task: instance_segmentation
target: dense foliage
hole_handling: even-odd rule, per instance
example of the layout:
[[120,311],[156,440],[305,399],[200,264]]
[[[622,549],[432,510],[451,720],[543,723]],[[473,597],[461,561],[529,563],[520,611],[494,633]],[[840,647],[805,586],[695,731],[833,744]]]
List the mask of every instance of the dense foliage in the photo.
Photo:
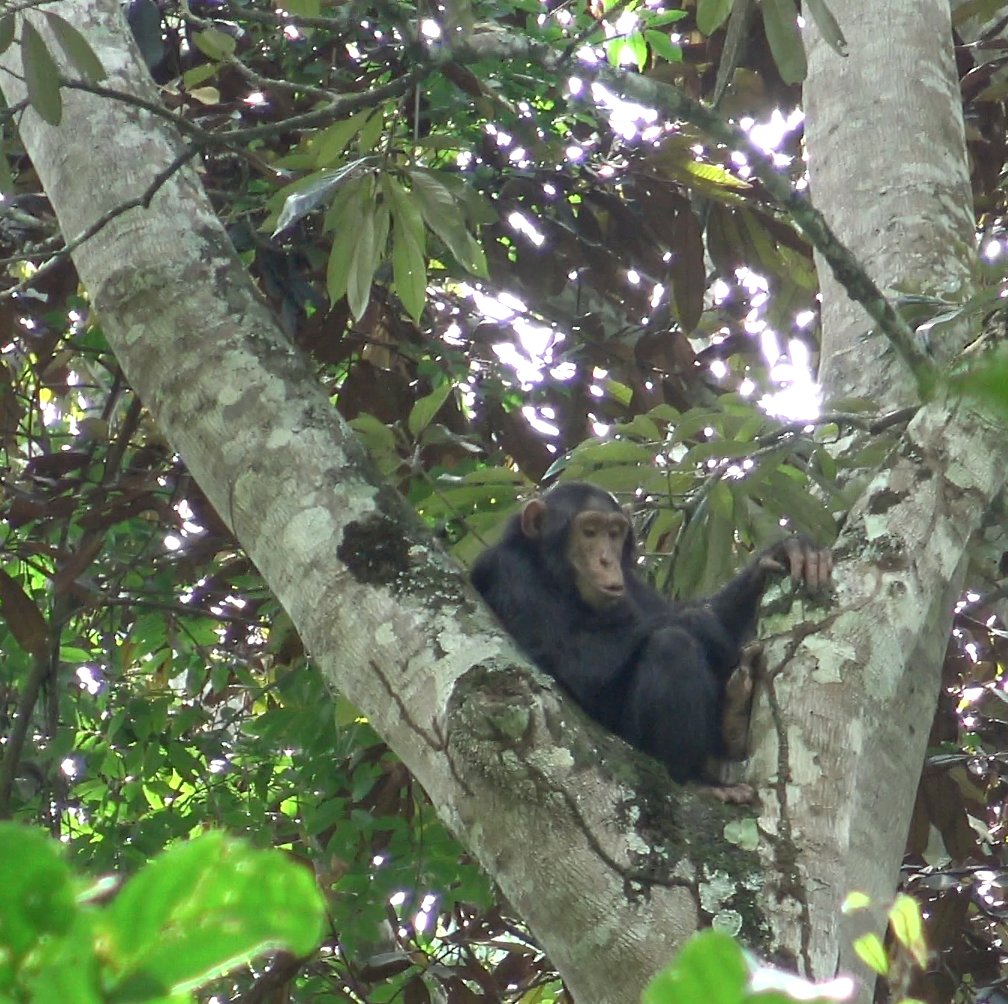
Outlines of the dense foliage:
[[[726,45],[727,4],[453,2],[423,18],[410,3],[290,1],[284,14],[265,2],[132,0],[127,11],[137,41],[242,258],[385,474],[467,563],[531,486],[554,474],[591,478],[636,507],[649,572],[673,594],[692,595],[723,579],[743,552],[778,533],[781,519],[827,543],[863,472],[885,456],[908,417],[879,401],[813,402],[807,368],[816,348],[816,281],[809,247],[739,156],[684,119],[620,102],[592,78],[606,64],[717,104],[722,114],[775,138],[775,163],[796,186],[802,181],[794,25],[787,0],[764,4],[741,49]],[[327,694],[284,616],[124,380],[66,255],[30,164],[6,132],[11,188],[0,230],[8,272],[0,382],[5,548],[0,574],[1,814],[37,823],[65,842],[77,866],[131,874],[173,841],[214,827],[287,852],[314,868],[330,917],[321,952],[307,959],[282,953],[268,970],[245,969],[213,989],[219,1000],[276,992],[359,1001],[557,1000],[563,995],[547,958],[438,821],[424,795],[353,707]],[[908,847],[907,886],[927,907],[927,937],[939,961],[913,991],[932,1000],[997,982],[1004,965],[1004,631],[995,594],[964,607],[946,662],[946,685]],[[1003,237],[1004,90],[991,81],[999,43],[993,32],[958,50],[973,158],[978,229],[987,243]],[[58,118],[59,94],[44,43],[24,38],[33,105]],[[544,46],[556,63],[486,55],[517,37]],[[65,44],[85,86],[100,87],[100,76],[71,34]],[[851,429],[865,433],[863,448],[837,463],[825,447]],[[994,591],[1000,572],[977,561],[976,588]],[[941,308],[913,290],[917,322]]]
[[5,892],[0,902],[0,991],[6,1000],[95,1004],[110,1000],[139,1004],[171,998],[179,1004],[192,999],[191,991],[231,968],[267,950],[284,949],[303,956],[311,952],[319,940],[324,908],[310,871],[276,851],[257,851],[216,831],[183,843],[178,843],[139,870],[105,903],[112,884],[104,880],[88,885],[75,877],[56,844],[39,832],[7,823],[0,825],[0,874]]

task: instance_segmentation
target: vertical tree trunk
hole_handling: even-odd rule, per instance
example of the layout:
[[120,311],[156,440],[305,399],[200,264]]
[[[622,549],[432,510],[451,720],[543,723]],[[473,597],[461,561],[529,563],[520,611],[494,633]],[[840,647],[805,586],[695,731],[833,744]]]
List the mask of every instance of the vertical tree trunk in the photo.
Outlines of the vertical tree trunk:
[[[959,88],[953,52],[948,0],[889,0],[868,4],[844,0],[830,0],[829,6],[839,20],[849,44],[850,56],[842,58],[811,28],[806,32],[809,72],[803,93],[812,200],[881,288],[891,294],[922,293],[960,302],[970,295],[976,260],[973,212]],[[835,397],[864,396],[894,408],[915,401],[914,386],[909,373],[881,337],[863,338],[870,323],[864,311],[846,297],[828,270],[820,264],[823,325],[821,379],[827,392]],[[961,348],[952,335],[931,347],[937,358],[947,360]]]
[[[783,844],[794,843],[798,895],[793,923],[780,929],[780,944],[801,944],[804,966],[820,977],[840,968],[864,972],[851,951],[852,929],[825,921],[848,890],[861,889],[883,904],[892,898],[935,702],[954,602],[961,588],[965,545],[1003,481],[1003,432],[963,404],[938,400],[924,407],[847,519],[838,547],[838,611],[825,617],[826,631],[808,638],[771,688],[774,707],[760,747],[757,773],[777,771],[763,823]],[[970,295],[975,257],[971,197],[947,0],[889,0],[874,4],[829,0],[850,44],[849,58],[839,57],[811,28],[808,32],[809,76],[805,86],[806,136],[813,201],[882,289],[928,293],[958,302]],[[912,376],[880,335],[865,336],[871,323],[820,262],[823,328],[820,377],[827,397],[867,396],[886,408],[916,401]],[[961,346],[948,339],[933,350],[946,360]],[[847,564],[854,553],[866,560]]]

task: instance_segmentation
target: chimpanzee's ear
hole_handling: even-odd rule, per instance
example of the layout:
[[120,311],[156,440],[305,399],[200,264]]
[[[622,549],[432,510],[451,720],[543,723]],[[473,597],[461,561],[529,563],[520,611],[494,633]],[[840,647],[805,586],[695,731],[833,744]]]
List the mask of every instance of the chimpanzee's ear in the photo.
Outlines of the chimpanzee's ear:
[[531,539],[538,539],[542,536],[547,508],[547,502],[539,496],[528,501],[522,509],[520,521],[522,531],[525,536]]

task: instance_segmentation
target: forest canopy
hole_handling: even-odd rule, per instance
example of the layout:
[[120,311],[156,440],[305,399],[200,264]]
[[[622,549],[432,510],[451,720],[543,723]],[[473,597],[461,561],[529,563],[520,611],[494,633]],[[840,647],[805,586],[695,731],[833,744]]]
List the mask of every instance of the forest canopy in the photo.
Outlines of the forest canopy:
[[[122,359],[111,310],[99,309],[76,260],[130,218],[144,228],[193,169],[230,243],[221,255],[239,262],[379,474],[416,512],[424,536],[466,569],[540,484],[588,479],[628,506],[640,546],[639,572],[667,596],[706,595],[786,530],[830,545],[878,471],[895,462],[921,404],[960,391],[1001,415],[1008,375],[1001,355],[1004,221],[1004,5],[970,0],[952,14],[952,37],[969,159],[976,284],[955,294],[942,280],[880,290],[809,202],[801,85],[809,68],[792,0],[592,3],[456,1],[432,8],[399,2],[132,0],[123,9],[135,49],[117,50],[154,79],[149,92],[122,90],[111,77],[117,70],[73,5],[39,3],[30,18],[0,15],[0,51],[21,59],[24,101],[6,98],[0,248],[6,268],[0,309],[6,334],[0,365],[4,541],[0,580],[0,814],[49,832],[81,872],[144,876],[148,860],[206,830],[225,830],[258,848],[279,847],[313,874],[327,910],[321,950],[296,924],[287,950],[216,980],[215,998],[541,1002],[571,1000],[540,937],[437,813],[436,804],[362,709],[324,675],[237,534],[242,499],[211,502]],[[905,849],[902,884],[923,909],[925,931],[863,952],[900,992],[931,1001],[972,998],[1003,981],[1004,553],[996,506],[976,542],[944,662],[928,750]],[[153,132],[173,130],[173,161],[151,168],[132,146],[119,159],[134,188],[79,230],[63,230],[64,210],[19,128],[24,116],[68,136],[83,98],[111,103]],[[820,277],[827,270],[864,309],[865,371],[897,361],[908,379],[869,397],[813,380],[822,343]],[[365,556],[317,541],[366,585],[405,561],[410,543],[361,533]],[[852,5],[816,1],[803,13],[835,60],[844,60],[859,15]],[[753,854],[758,828],[701,805],[684,831]],[[212,280],[223,302],[234,292],[220,269],[179,273],[153,314],[199,301]],[[180,367],[216,366],[217,334],[179,331]],[[111,133],[98,150],[68,143],[61,155],[64,174],[117,157]],[[601,750],[606,765],[624,755],[617,741],[577,730],[571,748]],[[738,895],[706,910],[742,925],[753,900]],[[630,759],[635,783],[669,784],[659,770]],[[144,272],[123,241],[113,273]],[[644,822],[679,839],[682,816]],[[881,547],[869,554],[883,579],[895,559]],[[549,803],[543,816],[572,814],[570,794]],[[243,432],[241,419],[216,429],[224,446]],[[522,833],[517,806],[492,826]],[[443,739],[418,719],[413,729],[433,746]],[[191,222],[178,212],[178,244],[190,242]],[[942,347],[968,330],[966,355]],[[101,203],[118,181],[94,179]]]

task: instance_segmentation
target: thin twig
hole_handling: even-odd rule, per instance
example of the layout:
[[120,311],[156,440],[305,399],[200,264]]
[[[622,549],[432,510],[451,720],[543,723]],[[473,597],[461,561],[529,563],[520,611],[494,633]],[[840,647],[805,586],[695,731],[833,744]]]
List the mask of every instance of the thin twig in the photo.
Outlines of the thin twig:
[[6,300],[36,284],[41,276],[52,270],[63,259],[94,236],[114,219],[134,208],[148,208],[156,192],[186,163],[198,152],[198,146],[189,146],[181,153],[165,168],[156,175],[142,194],[134,199],[127,200],[109,210],[91,224],[75,238],[66,244],[28,277],[16,285],[0,293],[0,301]]

